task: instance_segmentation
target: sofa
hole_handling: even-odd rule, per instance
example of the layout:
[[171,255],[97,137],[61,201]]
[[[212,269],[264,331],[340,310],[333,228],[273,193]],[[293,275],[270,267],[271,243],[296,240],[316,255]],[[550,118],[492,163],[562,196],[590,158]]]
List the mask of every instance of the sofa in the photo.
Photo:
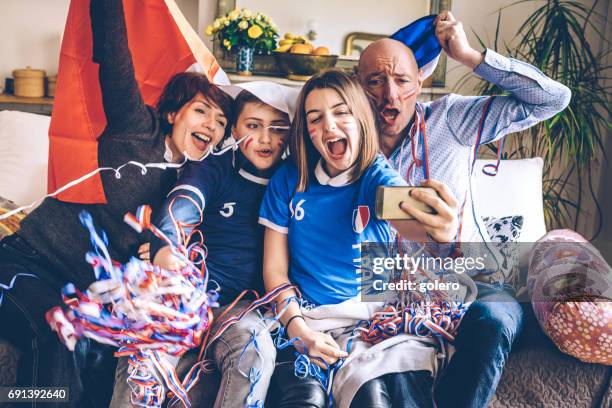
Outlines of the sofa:
[[[490,406],[495,408],[516,407],[612,407],[612,367],[583,363],[572,357],[561,353],[540,329],[529,302],[522,302],[525,315],[525,326],[511,353],[495,396]],[[20,112],[2,111],[0,115],[0,196],[22,205],[31,203],[46,193],[47,132],[50,117]],[[489,178],[481,173],[482,166],[491,162],[479,160],[476,165],[472,185],[476,218],[523,215],[525,227],[522,231],[520,241],[533,242],[546,233],[542,204],[542,159],[531,159],[502,162],[498,176]],[[2,331],[10,329],[3,326],[0,330],[0,386],[12,385],[15,380],[15,368],[20,354],[2,339]],[[520,268],[527,268],[527,254],[521,254]],[[465,229],[477,228],[476,222],[471,225],[466,224]]]

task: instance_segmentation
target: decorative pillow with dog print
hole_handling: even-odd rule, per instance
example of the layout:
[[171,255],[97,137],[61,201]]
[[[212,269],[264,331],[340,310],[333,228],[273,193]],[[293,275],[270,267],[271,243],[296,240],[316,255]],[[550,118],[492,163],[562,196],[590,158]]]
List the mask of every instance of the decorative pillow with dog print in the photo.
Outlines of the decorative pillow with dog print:
[[519,215],[513,215],[502,217],[483,217],[482,219],[486,227],[489,236],[491,240],[490,250],[496,252],[495,257],[497,262],[491,264],[496,268],[490,268],[485,272],[475,276],[474,279],[488,283],[501,283],[508,284],[514,287],[517,292],[525,286],[525,278],[521,284],[519,261],[518,263],[519,250],[519,240],[523,226],[524,220],[523,216]]

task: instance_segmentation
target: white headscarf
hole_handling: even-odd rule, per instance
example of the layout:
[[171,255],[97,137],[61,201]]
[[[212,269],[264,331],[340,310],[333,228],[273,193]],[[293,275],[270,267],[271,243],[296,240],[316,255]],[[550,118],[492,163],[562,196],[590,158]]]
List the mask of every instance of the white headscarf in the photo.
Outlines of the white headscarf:
[[234,85],[220,86],[221,89],[235,99],[242,90],[246,90],[255,96],[263,102],[279,110],[288,114],[290,121],[294,117],[297,99],[299,92],[296,88],[285,86],[277,83],[266,81],[253,81]]

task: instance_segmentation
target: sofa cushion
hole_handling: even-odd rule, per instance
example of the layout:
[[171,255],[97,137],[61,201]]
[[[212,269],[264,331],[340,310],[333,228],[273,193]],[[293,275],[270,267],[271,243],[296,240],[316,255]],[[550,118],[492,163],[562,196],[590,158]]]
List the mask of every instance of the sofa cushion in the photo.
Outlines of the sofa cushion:
[[[515,160],[502,160],[497,176],[489,176],[483,173],[482,168],[488,164],[494,164],[496,160],[477,160],[474,169],[471,182],[472,195],[468,194],[468,199],[464,214],[464,223],[462,237],[480,237],[479,241],[490,241],[482,217],[503,217],[511,215],[519,215],[523,217],[523,226],[518,242],[527,243],[534,243],[546,233],[542,193],[542,176],[543,160],[538,158]],[[529,252],[532,245],[522,244],[518,250],[519,268],[526,268],[528,262]],[[473,202],[473,208],[470,199],[470,195]]]
[[495,160],[477,160],[473,176],[475,203],[481,217],[502,217],[510,215],[521,215],[525,219],[520,238],[520,242],[535,242],[546,233],[546,228],[544,216],[542,192],[542,175],[543,161],[540,157],[528,159],[514,160],[501,160],[499,171],[496,176],[486,176],[481,169],[487,164],[494,164]]
[[569,230],[554,230],[549,233],[536,244],[532,253],[529,266],[528,286],[532,299],[534,311],[542,328],[555,343],[560,350],[586,362],[612,365],[612,270],[597,249],[579,234]]
[[47,188],[48,130],[51,117],[16,111],[0,111],[0,196],[8,199],[20,206],[31,204],[46,194]]
[[491,241],[490,248],[499,254],[499,262],[489,274],[483,274],[475,276],[474,279],[490,283],[501,282],[513,286],[517,292],[526,286],[526,278],[522,277],[519,265],[520,246],[519,241],[524,223],[524,217],[520,215],[511,215],[503,217],[483,217],[483,221],[486,227],[488,235]]

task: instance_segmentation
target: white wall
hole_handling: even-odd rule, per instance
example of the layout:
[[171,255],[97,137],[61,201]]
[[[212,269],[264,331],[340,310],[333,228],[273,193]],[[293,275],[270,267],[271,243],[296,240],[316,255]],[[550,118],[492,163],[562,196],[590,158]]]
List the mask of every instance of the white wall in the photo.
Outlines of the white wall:
[[[70,0],[0,0],[0,88],[4,88],[4,78],[11,75],[14,69],[29,66],[46,70],[48,75],[57,73],[61,38],[68,12]],[[199,19],[199,0],[175,0],[192,26],[197,27]],[[208,3],[215,4],[212,0]]]
[[[429,8],[429,1],[421,0],[414,2],[399,0],[382,0],[379,7],[371,8],[372,0],[355,0],[352,7],[347,7],[345,1],[312,0],[318,4],[310,4],[306,13],[303,8],[293,7],[294,2],[284,2],[285,10],[273,5],[280,0],[238,0],[237,5],[268,13],[279,26],[281,33],[290,32],[305,34],[307,21],[313,19],[317,21],[319,34],[315,44],[331,46],[332,52],[340,52],[345,34],[351,31],[382,33],[391,32],[419,15]],[[63,30],[70,0],[0,0],[0,39],[0,86],[4,84],[4,77],[10,76],[13,69],[28,66],[45,69],[49,74],[57,72],[61,34]],[[469,37],[475,44],[474,30],[481,35],[488,32],[492,38],[496,19],[496,10],[512,1],[506,0],[454,0],[453,12],[464,24]],[[209,38],[204,35],[205,27],[213,22],[216,11],[216,0],[177,0],[177,4],[208,46],[212,46]],[[509,8],[503,14],[502,37],[509,41],[518,28],[523,16],[535,7],[532,3],[526,3],[522,6]],[[466,71],[449,61],[448,82],[452,87]],[[365,10],[370,10],[369,18],[364,18]],[[388,9],[396,10],[387,17],[390,13]]]
[[212,39],[204,34],[206,27],[214,22],[216,11],[216,1],[208,0],[198,0],[199,4],[198,13],[198,20],[197,31],[201,38],[203,38],[205,45],[212,51]]
[[68,11],[70,0],[0,0],[0,87],[4,88],[4,78],[12,75],[12,70],[29,66],[46,70],[48,74],[56,74],[59,57],[60,41]]
[[[199,0],[175,0],[177,4],[183,13],[187,20],[196,30],[199,34],[204,31],[197,31],[199,18]],[[214,3],[212,0],[210,3]]]
[[[327,44],[339,51],[345,31],[360,31],[385,33],[420,15],[416,10],[428,10],[429,0],[419,0],[415,2],[402,0],[378,0],[379,7],[371,8],[372,0],[355,0],[352,7],[347,7],[345,1],[312,0],[318,4],[310,4],[304,8],[294,7],[294,2],[285,2],[285,12],[272,4],[280,0],[237,0],[238,5],[268,13],[279,25],[281,33],[292,31],[305,34],[308,19],[316,19],[320,30],[316,44]],[[50,73],[56,73],[61,35],[64,26],[70,0],[0,0],[0,85],[4,85],[4,76],[10,76],[13,69],[28,66],[45,69]],[[477,44],[475,32],[492,41],[497,17],[497,10],[514,2],[514,0],[454,0],[452,10],[457,19],[463,22],[468,37],[473,44]],[[196,29],[207,45],[211,46],[210,39],[204,35],[204,28],[213,21],[216,11],[216,0],[176,0],[188,20]],[[514,35],[525,17],[533,11],[540,2],[528,2],[508,8],[502,12],[501,48],[504,41],[512,43]],[[451,60],[448,64],[447,85],[452,88],[467,71]],[[371,9],[369,18],[364,18],[362,13],[366,5]],[[333,18],[334,24],[323,23],[327,18]],[[403,11],[396,8],[403,5],[410,5]],[[386,18],[391,8],[397,9]],[[590,0],[582,0],[586,4],[590,4]]]
[[317,38],[312,42],[317,46],[325,46],[329,48],[332,54],[344,54],[344,40],[347,34],[360,31],[377,34],[389,35],[414,20],[429,13],[429,0],[378,0],[373,7],[374,0],[310,0],[302,6],[297,6],[297,2],[282,0],[237,0],[236,5],[240,8],[247,8],[255,12],[262,12],[272,18],[279,27],[281,37],[286,31],[294,34],[305,35],[308,31],[308,24],[311,19],[316,23]]
[[[462,22],[470,44],[477,49],[481,49],[476,34],[487,44],[493,44],[494,40],[498,14],[498,10],[515,2],[517,0],[454,0],[452,4],[452,12],[458,21]],[[504,43],[512,44],[516,33],[525,19],[529,15],[544,2],[525,2],[519,5],[506,8],[502,10],[501,19],[501,26],[499,38],[499,50],[505,50]],[[454,89],[462,77],[470,71],[449,58],[447,66],[447,87]],[[475,82],[471,81],[462,89],[469,91]]]

